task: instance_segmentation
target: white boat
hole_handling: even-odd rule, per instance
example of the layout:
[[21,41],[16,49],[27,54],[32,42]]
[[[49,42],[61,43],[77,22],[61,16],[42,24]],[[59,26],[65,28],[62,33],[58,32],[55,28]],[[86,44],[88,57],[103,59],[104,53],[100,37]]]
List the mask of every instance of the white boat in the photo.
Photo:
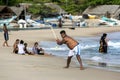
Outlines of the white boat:
[[27,22],[29,26],[36,28],[48,27],[52,26],[50,25],[42,24],[30,19],[27,19]]

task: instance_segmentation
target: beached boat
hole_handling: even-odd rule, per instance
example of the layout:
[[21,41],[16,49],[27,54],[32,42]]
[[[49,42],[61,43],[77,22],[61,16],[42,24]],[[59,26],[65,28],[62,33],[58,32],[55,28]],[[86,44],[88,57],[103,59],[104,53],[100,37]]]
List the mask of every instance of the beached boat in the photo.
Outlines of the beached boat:
[[27,19],[27,22],[30,27],[37,28],[50,27],[51,27],[51,25],[43,23],[40,23],[36,21],[29,19]]
[[11,18],[3,19],[0,20],[0,27],[2,27],[4,23],[5,25],[6,23],[7,27],[12,27],[14,26],[10,25],[11,22],[17,18],[17,16],[12,16]]
[[101,20],[101,22],[103,22],[110,26],[118,25],[117,21],[114,20],[110,18],[104,17],[102,17]]

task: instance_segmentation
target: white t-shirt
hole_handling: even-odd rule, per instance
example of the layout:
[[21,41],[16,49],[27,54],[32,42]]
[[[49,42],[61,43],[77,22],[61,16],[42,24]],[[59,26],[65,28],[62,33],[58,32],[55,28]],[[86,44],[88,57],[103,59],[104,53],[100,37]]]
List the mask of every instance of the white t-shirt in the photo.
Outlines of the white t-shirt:
[[18,54],[25,54],[24,47],[24,45],[22,44],[18,44]]

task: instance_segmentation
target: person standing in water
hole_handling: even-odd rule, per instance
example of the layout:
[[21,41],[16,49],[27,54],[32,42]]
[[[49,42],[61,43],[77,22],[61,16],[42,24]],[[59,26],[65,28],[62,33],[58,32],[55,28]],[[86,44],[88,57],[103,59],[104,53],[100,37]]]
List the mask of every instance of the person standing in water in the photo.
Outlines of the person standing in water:
[[4,24],[3,29],[4,33],[4,37],[5,41],[4,40],[3,46],[7,45],[5,46],[9,47],[7,40],[8,42],[9,39],[8,30],[6,24]]
[[102,53],[107,53],[108,43],[108,41],[106,37],[107,37],[107,34],[105,33],[103,33],[102,38],[101,36],[100,43],[99,52]]
[[61,33],[62,40],[57,39],[56,41],[58,45],[66,44],[69,49],[70,49],[67,60],[67,64],[65,68],[69,68],[70,63],[73,56],[76,55],[76,57],[80,65],[80,69],[83,70],[82,59],[81,61],[80,54],[80,44],[75,40],[69,36],[68,36],[64,30],[62,30],[61,32],[60,30],[60,35]]

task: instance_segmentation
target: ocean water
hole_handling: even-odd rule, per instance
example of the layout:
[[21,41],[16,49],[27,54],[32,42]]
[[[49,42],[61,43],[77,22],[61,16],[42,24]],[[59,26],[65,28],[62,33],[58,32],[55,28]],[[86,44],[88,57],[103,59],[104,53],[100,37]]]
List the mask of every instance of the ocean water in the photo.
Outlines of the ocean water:
[[[99,41],[102,34],[99,35],[94,37],[74,37],[74,39],[75,39],[80,43],[81,47],[81,57],[83,61],[84,66],[86,66],[98,68],[110,70],[120,72],[120,34],[119,36],[120,32],[115,32],[113,33],[106,33],[108,34],[107,38],[109,39],[108,43],[109,47],[108,48],[108,52],[107,54],[103,54],[98,52],[99,46]],[[60,46],[55,43],[57,42],[47,41],[42,41],[41,43],[40,41],[40,46],[44,48],[47,53],[51,53],[51,54],[65,58],[67,58],[67,53],[68,55],[69,50],[66,45],[62,45]],[[77,61],[74,56],[73,60],[76,62],[77,65],[78,63]],[[102,66],[98,63],[104,63],[107,65],[102,65]]]

